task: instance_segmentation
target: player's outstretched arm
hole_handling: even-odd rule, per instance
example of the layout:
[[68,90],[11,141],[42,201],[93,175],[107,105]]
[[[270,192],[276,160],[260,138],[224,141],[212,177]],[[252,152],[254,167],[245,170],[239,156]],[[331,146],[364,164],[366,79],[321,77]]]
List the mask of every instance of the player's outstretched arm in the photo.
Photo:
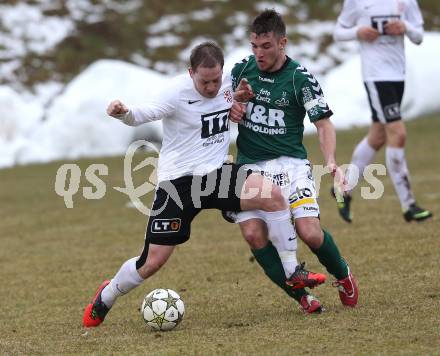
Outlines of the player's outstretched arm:
[[136,126],[153,121],[160,120],[173,114],[175,108],[173,103],[153,101],[141,107],[134,107],[129,109],[125,104],[118,100],[113,100],[107,108],[107,114],[117,119],[130,126]]
[[127,125],[132,126],[136,126],[141,124],[137,122],[135,116],[134,118],[133,112],[128,109],[120,100],[114,100],[108,105],[107,110],[106,109],[108,115],[117,119],[120,120]]

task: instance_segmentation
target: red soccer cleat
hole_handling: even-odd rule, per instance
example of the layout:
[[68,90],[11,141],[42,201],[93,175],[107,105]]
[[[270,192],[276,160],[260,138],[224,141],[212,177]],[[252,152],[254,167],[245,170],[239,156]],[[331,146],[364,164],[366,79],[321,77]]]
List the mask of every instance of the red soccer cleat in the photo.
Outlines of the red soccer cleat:
[[307,295],[301,296],[300,303],[300,308],[305,314],[320,313],[325,310],[324,309],[320,302],[317,298],[312,295]]
[[86,306],[83,317],[83,327],[94,327],[99,326],[103,322],[106,315],[110,309],[102,302],[101,297],[101,292],[110,282],[109,280],[105,280],[99,287],[91,303]]
[[292,289],[301,289],[306,287],[313,288],[325,282],[326,278],[325,274],[316,273],[305,270],[305,262],[304,262],[297,266],[294,273],[287,279],[286,284],[292,287]]
[[333,283],[333,286],[337,287],[339,292],[339,296],[341,301],[343,305],[352,307],[356,306],[358,301],[359,291],[357,283],[350,270],[347,265],[348,271],[348,276],[345,278],[337,281]]

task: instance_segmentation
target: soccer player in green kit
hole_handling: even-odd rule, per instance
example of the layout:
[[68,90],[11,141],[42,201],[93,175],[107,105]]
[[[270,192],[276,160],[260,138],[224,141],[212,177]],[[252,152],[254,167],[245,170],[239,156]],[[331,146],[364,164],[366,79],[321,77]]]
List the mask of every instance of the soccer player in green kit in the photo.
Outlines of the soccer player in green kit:
[[[237,86],[241,79],[246,78],[254,94],[246,105],[234,105],[231,111],[230,119],[239,123],[238,148],[237,163],[246,164],[270,178],[281,187],[285,196],[288,200],[298,235],[309,247],[321,263],[337,280],[332,284],[338,288],[341,301],[343,305],[354,307],[358,300],[358,287],[347,263],[342,257],[330,233],[321,228],[315,186],[310,163],[307,159],[307,153],[303,143],[304,120],[306,112],[311,122],[317,127],[321,150],[327,167],[333,175],[343,176],[335,161],[336,136],[334,127],[329,119],[332,113],[326,102],[319,84],[313,75],[298,63],[287,56],[284,51],[287,42],[285,25],[280,15],[275,10],[266,10],[255,18],[250,27],[250,37],[253,54],[234,66],[232,71],[233,87]],[[241,231],[246,240],[258,235],[271,234],[266,225],[267,215],[261,210],[228,214],[234,221],[240,224]],[[254,255],[261,266],[270,266],[273,253],[269,249],[277,248],[287,275],[290,256],[289,244],[293,243],[294,237],[287,241],[272,241],[273,246],[269,246],[268,251]],[[322,311],[322,307],[319,301],[302,290],[304,294],[299,301],[304,311],[310,313]]]

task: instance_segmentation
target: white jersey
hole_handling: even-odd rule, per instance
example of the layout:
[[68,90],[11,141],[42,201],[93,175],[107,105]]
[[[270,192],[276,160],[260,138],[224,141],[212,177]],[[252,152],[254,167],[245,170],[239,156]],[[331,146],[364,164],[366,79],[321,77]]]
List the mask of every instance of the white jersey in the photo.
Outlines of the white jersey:
[[417,44],[422,43],[423,33],[423,19],[418,5],[416,0],[345,0],[343,8],[337,22],[334,36],[336,40],[345,40],[356,39],[357,29],[362,26],[369,26],[378,30],[380,34],[379,38],[372,42],[360,41],[363,81],[403,81],[405,77],[405,67],[404,36],[392,36],[384,34],[384,25],[391,20],[400,20],[404,22],[406,29],[406,33],[410,40]]
[[158,182],[175,179],[187,175],[203,175],[221,167],[227,158],[230,140],[229,123],[229,111],[232,105],[232,90],[230,77],[224,78],[221,88],[215,98],[205,98],[195,89],[194,84],[189,74],[179,76],[172,80],[167,88],[155,101],[138,108],[131,108],[127,114],[121,115],[119,119],[128,125],[135,126],[148,122],[162,119],[163,127],[163,141],[159,156],[158,171]]

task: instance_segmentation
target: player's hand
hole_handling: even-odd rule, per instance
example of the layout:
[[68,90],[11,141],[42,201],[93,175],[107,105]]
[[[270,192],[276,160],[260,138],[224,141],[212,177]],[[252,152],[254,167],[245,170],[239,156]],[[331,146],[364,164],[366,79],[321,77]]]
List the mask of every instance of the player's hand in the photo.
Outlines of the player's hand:
[[358,39],[362,40],[360,41],[372,42],[376,40],[379,36],[380,34],[377,30],[372,27],[368,26],[363,26],[358,29],[357,34]]
[[241,80],[234,93],[234,100],[240,102],[245,103],[252,99],[255,95],[253,92],[252,88],[248,82],[246,78],[241,79]]
[[246,112],[246,110],[247,104],[240,102],[234,101],[229,114],[229,119],[233,122],[237,123],[240,122],[243,116]]
[[327,163],[327,168],[332,176],[334,180],[334,182],[335,192],[343,194],[346,190],[348,190],[346,178],[344,173],[340,167],[335,163],[329,163],[328,165]]
[[118,100],[114,100],[116,101],[112,101],[107,108],[107,113],[109,116],[116,117],[123,114],[127,113],[129,111],[127,107],[120,101]]
[[399,20],[392,20],[384,25],[384,30],[385,34],[393,36],[399,36],[404,34],[406,30],[406,27],[403,21]]

